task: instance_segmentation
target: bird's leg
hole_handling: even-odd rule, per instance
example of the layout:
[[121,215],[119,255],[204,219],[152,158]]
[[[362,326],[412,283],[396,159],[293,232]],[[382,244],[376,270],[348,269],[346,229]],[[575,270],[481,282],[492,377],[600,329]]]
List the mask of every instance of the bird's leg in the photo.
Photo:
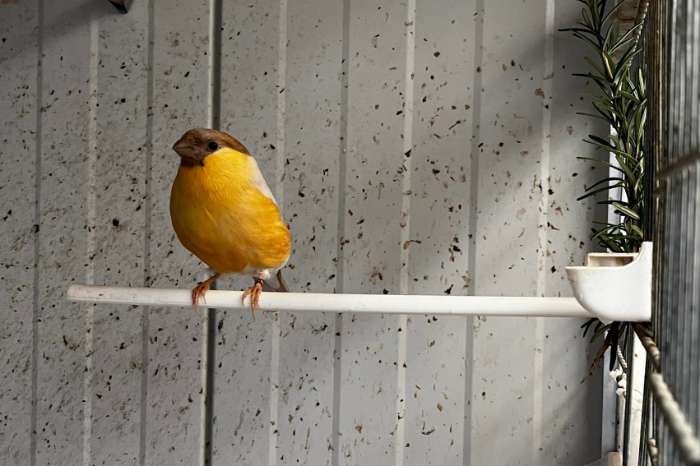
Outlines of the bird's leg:
[[278,287],[273,287],[269,281],[265,281],[263,285],[264,286],[263,291],[282,292],[289,292],[286,282],[282,276],[281,270],[277,270],[276,277],[278,283]]
[[219,273],[216,273],[204,281],[199,283],[192,291],[192,306],[197,307],[200,301],[205,303],[204,296],[207,291],[208,291],[212,284],[220,275]]
[[250,308],[254,318],[255,316],[255,311],[259,304],[260,295],[262,294],[264,280],[259,277],[255,277],[253,286],[250,287],[245,290],[242,296],[242,301],[245,302],[245,300],[248,296],[250,299]]
[[277,292],[289,292],[288,286],[287,285],[282,275],[282,269],[278,270],[276,276],[278,282],[279,288],[278,286]]

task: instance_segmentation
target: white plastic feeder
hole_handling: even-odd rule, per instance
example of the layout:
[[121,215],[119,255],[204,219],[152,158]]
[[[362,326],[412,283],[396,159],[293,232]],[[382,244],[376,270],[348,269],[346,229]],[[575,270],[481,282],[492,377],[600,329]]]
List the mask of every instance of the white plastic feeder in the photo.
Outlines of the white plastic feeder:
[[586,265],[565,267],[577,301],[588,311],[604,321],[622,321],[645,322],[651,319],[651,296],[653,242],[643,242],[639,253],[591,253],[587,255]]

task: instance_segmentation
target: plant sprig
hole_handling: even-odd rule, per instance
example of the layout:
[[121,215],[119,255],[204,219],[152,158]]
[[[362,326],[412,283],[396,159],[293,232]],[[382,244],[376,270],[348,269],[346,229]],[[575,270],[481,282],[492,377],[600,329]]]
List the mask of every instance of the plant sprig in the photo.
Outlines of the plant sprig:
[[588,44],[594,52],[594,57],[585,57],[591,68],[588,72],[574,74],[588,79],[596,85],[598,92],[591,102],[595,112],[583,114],[603,120],[609,125],[611,134],[607,139],[591,133],[584,141],[594,146],[597,150],[613,154],[615,163],[590,157],[578,157],[618,172],[618,176],[608,176],[585,188],[578,200],[606,195],[597,204],[610,205],[620,217],[619,223],[612,224],[608,223],[594,227],[592,237],[603,247],[613,252],[634,252],[639,250],[643,237],[641,228],[644,214],[644,149],[643,145],[647,103],[643,76],[640,70],[634,70],[633,62],[639,51],[636,40],[641,23],[622,33],[613,15],[623,5],[621,0],[610,6],[607,0],[579,0],[584,6],[580,20],[576,27],[564,29]]
[[[585,141],[606,154],[612,154],[613,162],[609,158],[579,157],[604,168],[609,174],[589,186],[584,186],[584,193],[577,199],[598,198],[597,203],[611,207],[619,217],[618,223],[594,222],[592,237],[602,247],[613,252],[637,252],[644,238],[642,230],[645,215],[644,180],[644,137],[647,103],[645,84],[641,70],[634,67],[634,61],[639,52],[637,39],[643,23],[636,24],[627,31],[622,31],[614,17],[615,12],[624,4],[621,0],[609,5],[607,0],[578,0],[584,5],[580,20],[575,27],[562,29],[588,44],[594,52],[594,56],[584,58],[590,66],[589,72],[573,74],[589,80],[595,84],[598,94],[590,101],[595,112],[580,114],[602,120],[610,126],[610,136],[606,138],[591,134]],[[595,318],[583,323],[584,335],[594,326],[593,338],[606,332],[606,338],[594,364],[600,359],[606,348],[611,347],[610,370],[614,367],[618,342],[627,340],[626,335],[629,330],[629,322],[614,322],[604,325]]]

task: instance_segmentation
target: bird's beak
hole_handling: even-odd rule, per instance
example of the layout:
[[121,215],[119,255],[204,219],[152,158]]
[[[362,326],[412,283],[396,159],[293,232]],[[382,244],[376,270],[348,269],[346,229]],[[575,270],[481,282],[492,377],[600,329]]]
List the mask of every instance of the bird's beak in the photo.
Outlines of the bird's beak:
[[203,161],[206,156],[199,148],[194,145],[183,136],[173,146],[173,150],[181,157],[181,161],[184,165],[191,166],[198,165],[202,166],[204,165]]
[[184,140],[184,137],[178,140],[172,147],[175,152],[181,157],[186,157],[192,149],[191,145]]

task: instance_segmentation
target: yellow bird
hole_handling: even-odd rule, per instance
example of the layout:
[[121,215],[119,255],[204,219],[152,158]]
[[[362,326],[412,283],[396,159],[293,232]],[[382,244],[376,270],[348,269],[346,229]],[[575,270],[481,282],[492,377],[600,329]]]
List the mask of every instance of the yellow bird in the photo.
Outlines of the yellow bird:
[[253,312],[258,305],[264,282],[276,271],[281,288],[287,291],[279,271],[288,261],[291,251],[291,234],[284,222],[277,204],[253,157],[240,141],[226,133],[210,129],[196,128],[188,131],[174,144],[173,149],[180,157],[180,165],[171,190],[170,211],[172,224],[180,243],[214,270],[214,275],[197,285],[192,292],[192,302],[195,307],[214,281],[222,274],[252,274],[255,283],[243,293],[243,300],[250,296],[250,305]]

